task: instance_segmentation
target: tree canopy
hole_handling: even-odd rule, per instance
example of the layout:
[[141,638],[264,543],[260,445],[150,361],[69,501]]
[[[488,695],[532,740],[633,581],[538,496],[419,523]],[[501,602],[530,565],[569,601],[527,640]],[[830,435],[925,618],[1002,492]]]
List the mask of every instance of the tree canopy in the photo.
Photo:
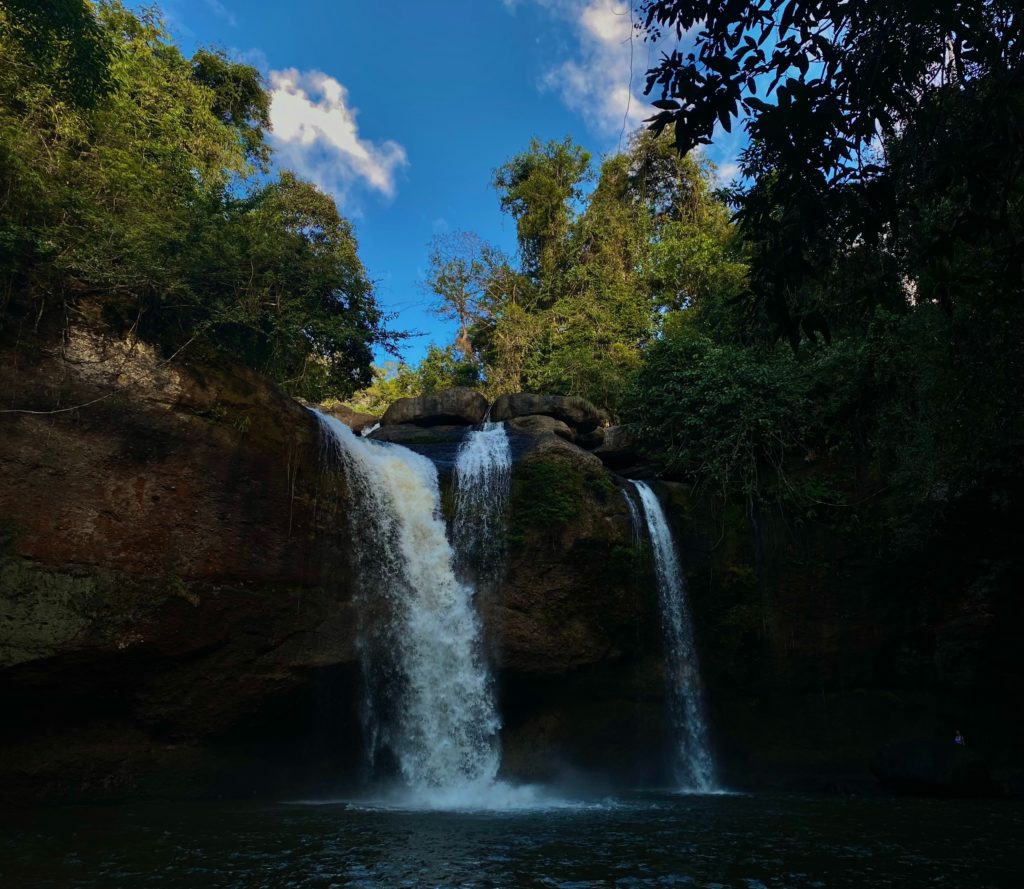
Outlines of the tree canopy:
[[[906,208],[893,161],[908,129],[918,129],[925,116],[931,114],[936,139],[944,126],[935,114],[958,103],[985,103],[992,109],[991,123],[1018,145],[1005,126],[1018,127],[1024,41],[1019,4],[1005,0],[942,0],[936,3],[828,0],[763,0],[753,3],[718,3],[651,0],[641,4],[641,27],[650,38],[680,40],[648,73],[647,91],[659,95],[653,130],[673,129],[675,145],[683,152],[711,140],[717,126],[729,131],[736,121],[746,127],[751,141],[741,160],[747,183],[734,194],[737,218],[752,247],[752,295],[775,336],[788,338],[794,346],[807,337],[830,336],[832,325],[844,322],[844,313],[820,300],[815,283],[853,242],[877,246],[879,254],[899,253],[905,228],[899,224]],[[1005,194],[1015,175],[1013,165],[990,168],[977,194]],[[885,281],[873,303],[893,307],[892,282],[901,276],[887,256]]]
[[108,325],[146,337],[173,354],[183,347],[219,349],[273,377],[290,391],[311,397],[350,392],[371,381],[372,347],[393,345],[397,335],[388,330],[359,257],[353,231],[329,197],[287,171],[267,181],[269,98],[257,70],[206,48],[187,59],[170,40],[156,12],[134,13],[115,0],[96,3],[72,0],[41,4],[1,0],[0,11],[0,163],[0,324],[91,304]]
[[568,138],[544,143],[534,140],[495,172],[494,183],[501,207],[516,220],[519,252],[512,260],[469,232],[436,240],[426,285],[438,297],[440,314],[459,323],[455,347],[463,362],[478,369],[479,385],[491,394],[524,390],[582,395],[617,415],[630,378],[639,367],[644,347],[659,333],[665,314],[687,307],[695,313],[708,312],[743,286],[747,269],[724,203],[714,195],[709,165],[674,153],[667,140],[640,134],[624,153],[606,157],[595,170],[588,152]]

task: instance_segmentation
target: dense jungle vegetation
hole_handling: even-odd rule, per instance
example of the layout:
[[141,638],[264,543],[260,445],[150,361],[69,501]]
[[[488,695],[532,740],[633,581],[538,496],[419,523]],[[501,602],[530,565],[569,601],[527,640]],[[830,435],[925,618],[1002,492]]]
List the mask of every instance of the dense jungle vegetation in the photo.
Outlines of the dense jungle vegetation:
[[[892,505],[887,531],[910,538],[964,501],[1016,516],[1024,484],[1024,76],[1020,10],[1015,3],[764,0],[755,3],[647,2],[640,4],[639,35],[674,43],[647,81],[658,114],[624,151],[596,160],[570,139],[529,143],[494,172],[499,205],[515,222],[519,249],[510,257],[472,232],[450,234],[433,243],[425,286],[458,330],[454,343],[434,345],[421,365],[371,367],[373,349],[399,341],[377,304],[350,226],[329,197],[286,171],[270,177],[268,97],[256,70],[206,49],[187,59],[169,40],[155,13],[134,14],[116,2],[1,0],[0,28],[0,321],[21,336],[44,316],[97,311],[105,324],[156,343],[167,355],[217,349],[272,377],[294,394],[379,411],[397,397],[461,384],[496,393],[521,390],[585,396],[634,429],[664,471],[757,507],[778,502],[846,524],[860,520],[855,505],[884,495]],[[750,134],[735,181],[721,184],[698,147],[736,125]]]
[[[1024,479],[1024,52],[1019,7],[1001,2],[682,2],[642,3],[640,28],[649,38],[678,38],[690,30],[691,49],[669,51],[647,81],[658,111],[649,130],[598,165],[572,140],[531,145],[497,170],[492,184],[517,227],[519,254],[511,260],[473,234],[450,236],[435,245],[428,285],[460,332],[453,346],[432,349],[421,368],[383,371],[361,403],[462,382],[495,392],[521,389],[586,396],[637,431],[664,470],[747,504],[754,515],[767,502],[848,530],[867,518],[859,506],[884,496],[887,506],[881,538],[912,546],[954,514],[1017,525]],[[698,147],[737,125],[750,133],[736,182],[721,189]]]
[[0,4],[0,228],[0,323],[10,333],[26,337],[43,318],[97,314],[103,324],[155,343],[168,355],[219,350],[270,376],[293,393],[312,398],[348,393],[369,383],[373,346],[395,343],[358,255],[353,230],[327,195],[288,172],[269,177],[269,97],[256,70],[208,49],[186,58],[169,39],[156,12],[134,14],[118,2],[3,0]]

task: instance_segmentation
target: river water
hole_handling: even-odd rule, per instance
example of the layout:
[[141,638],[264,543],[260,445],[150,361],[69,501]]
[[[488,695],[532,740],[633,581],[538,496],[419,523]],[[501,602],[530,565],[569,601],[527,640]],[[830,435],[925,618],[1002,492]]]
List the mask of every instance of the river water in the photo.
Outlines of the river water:
[[151,804],[43,810],[4,829],[0,843],[0,885],[19,889],[91,887],[110,889],[157,887],[164,889],[324,889],[346,887],[547,887],[570,889],[594,887],[704,887],[708,889],[935,887],[946,889],[1020,889],[1024,884],[1024,806],[1019,802],[742,795],[680,796],[639,793],[623,798],[490,814],[383,809],[350,803]]

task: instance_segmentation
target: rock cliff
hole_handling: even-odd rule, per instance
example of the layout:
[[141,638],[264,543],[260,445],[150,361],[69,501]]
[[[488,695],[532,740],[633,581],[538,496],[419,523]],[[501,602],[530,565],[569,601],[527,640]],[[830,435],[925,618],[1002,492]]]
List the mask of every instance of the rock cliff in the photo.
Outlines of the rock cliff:
[[[83,326],[46,339],[3,343],[0,434],[2,545],[0,560],[0,704],[7,715],[0,737],[0,783],[8,800],[100,799],[153,794],[263,793],[356,780],[362,758],[351,567],[343,478],[321,470],[319,432],[310,413],[257,375],[212,359],[166,362],[146,345],[107,338]],[[599,460],[567,442],[564,421],[526,423],[527,432],[514,432],[518,455],[506,586],[481,605],[495,656],[506,719],[509,772],[524,775],[550,774],[567,759],[598,766],[614,747],[628,762],[644,744],[634,727],[638,627],[649,638],[653,615],[638,590],[625,507]],[[375,435],[454,451],[462,432],[434,425],[439,417],[469,422],[483,415],[477,398],[431,401],[431,422],[404,405]],[[607,726],[589,735],[579,731],[587,721]]]
[[[349,682],[355,657],[343,500],[338,479],[319,474],[317,427],[309,413],[257,375],[210,361],[194,366],[162,362],[150,348],[75,329],[64,339],[4,345],[0,424],[0,520],[4,537],[0,565],[0,703],[4,711],[0,783],[9,797],[99,797],[146,791],[151,785],[199,794],[259,767],[262,747],[308,742],[279,736],[273,719],[286,712],[313,737],[320,716],[312,702],[318,685]],[[353,737],[354,713],[334,713],[339,758]]]
[[[363,757],[350,542],[343,477],[321,470],[319,430],[309,412],[255,374],[210,359],[167,362],[144,345],[104,338],[83,327],[40,340],[0,343],[0,702],[0,788],[8,801],[324,791],[358,780]],[[873,751],[892,741],[939,737],[957,727],[1007,760],[1022,733],[1019,713],[1002,714],[1023,688],[1011,637],[1022,615],[991,546],[952,556],[921,573],[922,559],[884,568],[813,526],[793,528],[783,516],[752,516],[676,484],[658,482],[688,577],[713,741],[725,782],[734,786],[839,787],[863,778]],[[575,774],[626,784],[664,781],[668,744],[662,676],[661,632],[648,545],[633,534],[618,478],[605,465],[638,472],[633,443],[583,402],[516,395],[504,402],[515,460],[504,583],[478,600],[496,673],[506,774],[537,781]],[[430,453],[442,468],[443,501],[451,503],[449,468],[466,426],[484,414],[478,398],[460,394],[400,406],[373,436]],[[1020,524],[1008,523],[999,545],[1012,552]],[[988,575],[955,566],[989,564]]]

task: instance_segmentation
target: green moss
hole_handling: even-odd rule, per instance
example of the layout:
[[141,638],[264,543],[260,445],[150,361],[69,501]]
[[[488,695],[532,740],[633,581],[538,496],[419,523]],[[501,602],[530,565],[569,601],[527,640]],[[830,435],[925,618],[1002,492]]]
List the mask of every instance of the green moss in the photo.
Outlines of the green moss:
[[520,465],[514,479],[509,537],[512,544],[521,544],[528,533],[561,531],[581,512],[583,498],[584,480],[580,472],[563,460],[543,458],[526,462]]
[[606,565],[606,570],[609,576],[618,581],[623,581],[631,579],[642,569],[643,563],[642,546],[624,545],[620,544],[612,547]]
[[0,666],[8,666],[50,655],[86,630],[96,609],[97,579],[91,576],[83,577],[32,568],[19,560],[9,559],[0,566],[0,618],[6,634],[0,644]]
[[606,472],[590,470],[584,474],[584,483],[587,489],[599,502],[603,503],[607,502],[610,498],[616,495],[617,489],[608,476]]

